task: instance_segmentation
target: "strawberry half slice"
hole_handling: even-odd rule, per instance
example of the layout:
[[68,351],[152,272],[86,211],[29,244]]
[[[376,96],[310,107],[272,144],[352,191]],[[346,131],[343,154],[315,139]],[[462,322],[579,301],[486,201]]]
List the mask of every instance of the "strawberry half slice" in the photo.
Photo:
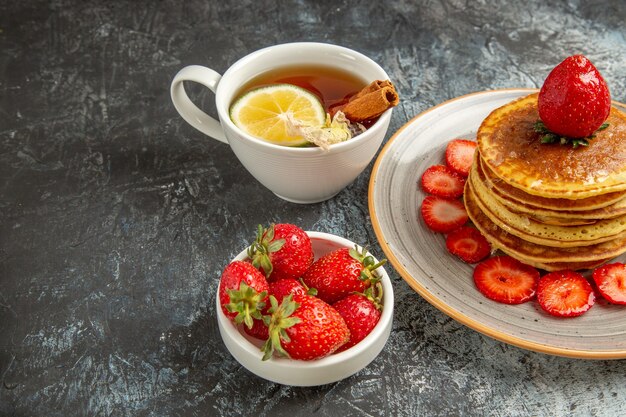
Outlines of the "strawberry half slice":
[[519,304],[528,301],[534,297],[540,276],[539,271],[533,267],[525,264],[509,256],[495,256],[484,261],[476,266],[473,276],[475,284],[479,291],[488,298],[501,303],[510,304]]
[[458,200],[450,200],[442,197],[430,195],[423,200],[421,208],[421,214],[427,226],[435,232],[448,233],[465,224],[468,220],[468,215],[462,202]]
[[426,192],[435,195],[446,198],[457,198],[461,196],[464,190],[465,180],[463,177],[446,166],[442,165],[432,165],[423,174],[421,179],[422,187]]
[[447,166],[464,177],[468,176],[474,158],[474,154],[478,143],[469,140],[459,139],[454,139],[448,143],[445,154],[445,158]]
[[491,252],[491,248],[489,243],[485,237],[475,228],[467,226],[462,226],[449,234],[446,239],[446,246],[449,252],[457,256],[464,261],[468,263],[476,263],[487,257]]
[[547,312],[552,315],[560,317],[572,317],[579,316],[591,308],[595,301],[595,295],[592,287],[582,274],[569,270],[550,272],[540,279],[537,289],[537,299],[541,307]]
[[592,274],[593,279],[601,295],[608,301],[615,304],[626,304],[626,265],[619,262],[604,265],[595,269]]

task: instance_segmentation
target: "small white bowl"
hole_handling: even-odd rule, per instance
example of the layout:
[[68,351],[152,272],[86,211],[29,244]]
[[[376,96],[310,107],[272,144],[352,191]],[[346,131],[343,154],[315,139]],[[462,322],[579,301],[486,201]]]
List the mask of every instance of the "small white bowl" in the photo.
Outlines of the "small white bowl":
[[[216,296],[216,306],[218,325],[221,336],[227,348],[234,358],[251,372],[263,378],[280,384],[298,386],[314,386],[332,383],[348,377],[367,366],[382,350],[389,336],[392,326],[394,302],[393,291],[390,279],[382,266],[376,270],[380,277],[383,288],[383,309],[379,322],[369,335],[359,343],[351,348],[318,360],[306,361],[273,357],[266,361],[262,361],[263,354],[260,349],[262,342],[247,335],[242,328],[237,326],[224,315],[219,303],[219,297]],[[345,247],[352,248],[356,245],[347,239],[326,233],[306,231],[311,239],[314,253],[316,259],[334,250]],[[243,260],[247,258],[246,249],[232,260]]]

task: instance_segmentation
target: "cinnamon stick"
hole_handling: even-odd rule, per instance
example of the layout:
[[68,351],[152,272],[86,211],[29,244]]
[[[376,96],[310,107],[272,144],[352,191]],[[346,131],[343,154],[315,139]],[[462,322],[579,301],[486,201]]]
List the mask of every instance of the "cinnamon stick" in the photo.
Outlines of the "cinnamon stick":
[[356,94],[350,97],[349,101],[359,98],[368,93],[376,91],[381,89],[385,87],[390,87],[396,90],[392,83],[388,80],[375,80],[361,90]]
[[385,86],[372,91],[366,92],[358,97],[352,99],[342,107],[338,109],[342,111],[351,122],[360,122],[378,117],[385,111],[399,103],[399,98],[397,93],[393,86]]

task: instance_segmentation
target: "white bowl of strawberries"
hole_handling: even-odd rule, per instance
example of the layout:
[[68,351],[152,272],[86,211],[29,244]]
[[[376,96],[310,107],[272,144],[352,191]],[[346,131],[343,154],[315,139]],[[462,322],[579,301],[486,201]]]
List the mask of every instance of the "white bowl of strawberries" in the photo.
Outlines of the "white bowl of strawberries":
[[240,253],[225,267],[220,280],[216,302],[218,325],[222,339],[232,356],[248,370],[265,379],[281,384],[297,386],[313,386],[331,383],[346,378],[367,366],[382,350],[390,334],[394,307],[393,290],[389,277],[379,261],[363,248],[344,238],[321,232],[305,231],[291,224],[276,224],[265,229],[259,227],[256,241]]

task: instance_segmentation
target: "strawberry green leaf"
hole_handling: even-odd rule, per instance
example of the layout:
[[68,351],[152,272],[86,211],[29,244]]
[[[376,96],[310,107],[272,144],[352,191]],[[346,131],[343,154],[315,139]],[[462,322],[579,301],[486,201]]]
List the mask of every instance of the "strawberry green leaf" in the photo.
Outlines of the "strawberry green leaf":
[[273,266],[268,255],[264,255],[260,257],[260,265],[263,269],[265,272],[268,278],[271,274],[273,270]]
[[282,248],[285,243],[285,239],[278,239],[280,240],[275,240],[269,243],[267,247],[267,251],[271,253],[272,252],[276,252]]
[[281,340],[288,342],[291,341],[285,329],[293,326],[301,321],[301,318],[290,316],[299,308],[300,304],[292,300],[294,295],[290,294],[284,298],[280,306],[273,295],[269,296],[271,306],[268,311],[271,315],[268,325],[269,336],[267,340],[264,344],[261,349],[264,353],[263,360],[268,360],[275,352],[280,356],[290,357],[288,353],[282,346]]
[[264,301],[267,296],[267,292],[265,291],[259,293],[245,282],[241,280],[239,289],[231,289],[227,290],[230,302],[224,306],[229,313],[237,313],[234,318],[235,324],[245,324],[248,328],[252,328],[253,324],[253,319],[262,319],[261,310],[266,306]]
[[261,224],[257,225],[257,230],[256,239],[247,250],[248,257],[252,260],[252,264],[257,268],[262,268],[266,278],[270,276],[273,270],[270,254],[279,251],[285,243],[285,239],[274,240],[275,232],[275,226],[273,223],[265,230]]
[[574,150],[580,146],[589,146],[589,140],[590,140],[596,137],[597,132],[604,130],[609,127],[609,123],[602,124],[594,133],[587,137],[583,138],[572,138],[558,135],[550,131],[541,121],[537,121],[534,125],[534,131],[540,134],[540,142],[543,144],[549,144],[558,143],[562,145],[571,145]]

